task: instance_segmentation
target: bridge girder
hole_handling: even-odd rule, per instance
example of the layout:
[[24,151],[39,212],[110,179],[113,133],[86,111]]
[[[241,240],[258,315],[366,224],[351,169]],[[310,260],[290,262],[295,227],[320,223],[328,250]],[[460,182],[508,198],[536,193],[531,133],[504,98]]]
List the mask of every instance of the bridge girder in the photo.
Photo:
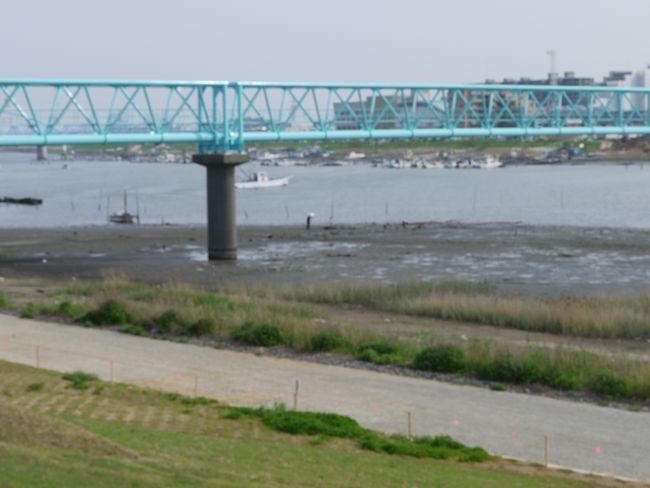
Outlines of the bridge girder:
[[650,90],[603,87],[577,87],[502,85],[415,85],[229,82],[0,80],[0,146],[82,144],[196,143],[201,153],[243,151],[247,143],[266,141],[334,140],[349,139],[407,139],[412,138],[549,136],[568,135],[650,134]]

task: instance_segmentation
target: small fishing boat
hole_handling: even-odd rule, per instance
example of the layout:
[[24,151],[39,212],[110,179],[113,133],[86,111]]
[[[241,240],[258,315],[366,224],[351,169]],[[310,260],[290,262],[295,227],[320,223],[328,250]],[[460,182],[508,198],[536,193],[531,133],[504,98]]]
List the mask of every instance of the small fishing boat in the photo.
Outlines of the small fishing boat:
[[488,155],[485,159],[485,160],[479,163],[481,168],[484,169],[493,169],[500,168],[504,165],[503,164],[498,158],[494,158],[493,156]]
[[133,224],[137,222],[139,223],[139,214],[132,214],[128,212],[127,203],[127,195],[125,191],[124,195],[123,206],[123,211],[114,213],[109,216],[109,220],[111,223],[122,224]]
[[271,179],[265,172],[255,172],[246,180],[235,183],[235,187],[239,189],[249,189],[266,188],[287,186],[289,183],[290,177],[286,177]]

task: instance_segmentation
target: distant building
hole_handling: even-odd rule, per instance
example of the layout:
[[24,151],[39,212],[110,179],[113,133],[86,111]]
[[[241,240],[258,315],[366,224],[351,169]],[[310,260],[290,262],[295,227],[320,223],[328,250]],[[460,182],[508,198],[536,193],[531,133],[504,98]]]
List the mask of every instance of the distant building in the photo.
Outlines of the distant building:
[[[450,93],[447,98],[426,102],[422,96],[414,100],[408,89],[391,95],[375,93],[361,100],[334,103],[333,108],[336,118],[337,130],[366,130],[369,126],[377,130],[403,129],[408,127],[409,117],[417,118],[417,129],[442,127],[448,113],[464,128],[476,127],[480,124],[492,127],[511,127],[519,125],[522,114],[536,115],[535,120],[543,126],[554,124],[558,117],[562,119],[563,125],[583,125],[586,118],[597,110],[613,120],[622,113],[631,123],[642,122],[642,114],[650,110],[650,97],[646,94],[625,94],[619,99],[597,92],[593,95],[570,91],[563,94],[562,110],[558,111],[557,92],[541,90],[531,96],[505,89],[481,92],[474,89]],[[552,73],[547,78],[537,79],[522,77],[518,79],[506,78],[501,81],[487,80],[483,84],[490,85],[564,86],[597,87],[650,88],[650,66],[638,71],[611,71],[601,82],[592,77],[581,77],[571,70],[562,74]]]

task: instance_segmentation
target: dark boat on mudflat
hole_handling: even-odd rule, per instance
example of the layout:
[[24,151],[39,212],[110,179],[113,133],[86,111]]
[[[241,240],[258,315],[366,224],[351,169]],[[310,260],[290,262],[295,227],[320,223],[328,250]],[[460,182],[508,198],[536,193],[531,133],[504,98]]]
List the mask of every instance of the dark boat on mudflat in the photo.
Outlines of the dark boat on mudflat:
[[19,198],[5,197],[0,199],[0,203],[10,204],[25,205],[37,206],[43,203],[43,199],[33,198]]

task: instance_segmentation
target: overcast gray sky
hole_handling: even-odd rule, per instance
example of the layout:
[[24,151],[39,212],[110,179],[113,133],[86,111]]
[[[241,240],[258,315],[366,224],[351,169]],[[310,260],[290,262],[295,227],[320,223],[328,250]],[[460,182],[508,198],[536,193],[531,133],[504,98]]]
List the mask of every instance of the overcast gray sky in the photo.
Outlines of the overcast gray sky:
[[303,0],[0,0],[0,60],[0,78],[202,79],[225,80],[389,82],[477,82],[489,77],[546,76],[549,63],[546,52],[553,47],[558,51],[558,68],[600,77],[611,69],[638,69],[650,63],[650,0],[328,0],[316,1]]

